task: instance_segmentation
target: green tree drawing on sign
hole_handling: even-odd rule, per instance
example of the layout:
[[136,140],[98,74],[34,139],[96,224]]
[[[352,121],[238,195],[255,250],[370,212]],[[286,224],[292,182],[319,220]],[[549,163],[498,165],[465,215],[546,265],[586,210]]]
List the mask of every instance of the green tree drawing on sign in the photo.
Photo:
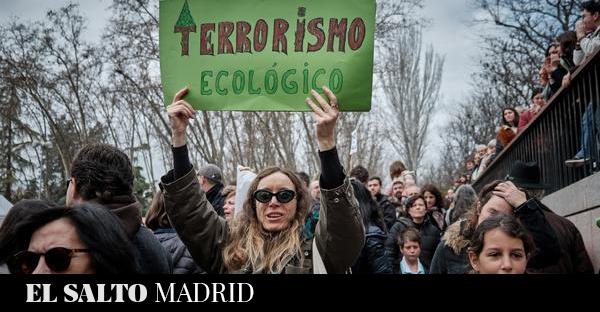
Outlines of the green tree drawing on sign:
[[188,1],[186,0],[182,8],[181,12],[177,21],[174,28],[174,33],[182,33],[181,44],[182,50],[181,55],[189,55],[189,32],[196,32],[196,25],[194,20],[189,9]]

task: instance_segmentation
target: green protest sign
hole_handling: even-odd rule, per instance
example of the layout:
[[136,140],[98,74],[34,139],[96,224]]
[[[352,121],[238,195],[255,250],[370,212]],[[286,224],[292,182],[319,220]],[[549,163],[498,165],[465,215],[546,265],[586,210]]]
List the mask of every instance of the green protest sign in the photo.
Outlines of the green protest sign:
[[191,89],[185,99],[198,110],[285,111],[310,111],[304,101],[310,94],[312,88],[322,93],[321,87],[326,85],[336,93],[342,111],[369,111],[371,101],[375,14],[375,0],[160,0],[160,53],[161,75],[165,100],[167,106],[177,91],[186,86]]

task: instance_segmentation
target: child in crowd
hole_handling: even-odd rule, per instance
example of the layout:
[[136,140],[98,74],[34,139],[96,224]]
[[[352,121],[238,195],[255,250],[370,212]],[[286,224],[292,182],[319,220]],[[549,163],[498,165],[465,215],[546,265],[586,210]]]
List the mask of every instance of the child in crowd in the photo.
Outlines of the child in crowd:
[[526,269],[528,260],[534,248],[533,238],[521,223],[513,215],[505,214],[497,214],[486,219],[478,225],[471,240],[471,246],[468,252],[470,263],[475,273],[486,274],[523,274]]
[[427,274],[424,267],[420,261],[419,258],[421,252],[420,241],[421,237],[419,231],[414,228],[410,227],[401,233],[398,243],[403,257],[400,263],[400,274]]

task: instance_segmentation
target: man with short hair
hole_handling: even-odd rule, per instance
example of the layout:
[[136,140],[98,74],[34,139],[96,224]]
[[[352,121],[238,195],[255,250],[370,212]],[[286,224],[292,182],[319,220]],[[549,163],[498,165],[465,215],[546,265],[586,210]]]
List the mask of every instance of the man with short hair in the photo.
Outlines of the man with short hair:
[[394,223],[396,219],[396,207],[388,200],[388,196],[384,195],[380,192],[381,190],[381,178],[374,176],[368,180],[367,186],[374,200],[378,203],[382,210],[384,218],[384,221],[388,230],[389,230]]
[[587,1],[582,4],[582,19],[576,23],[576,31],[578,43],[573,55],[573,60],[576,65],[580,65],[586,57],[591,56],[600,46],[600,2],[592,0],[591,1]]
[[404,190],[404,184],[400,177],[396,177],[393,181],[391,187],[391,195],[387,198],[390,202],[395,208],[396,218],[399,218],[400,216],[404,216],[405,213],[402,201],[402,194]]
[[222,194],[222,191],[224,187],[222,180],[222,174],[221,169],[217,166],[213,164],[209,164],[202,167],[198,170],[198,178],[202,189],[205,193],[208,200],[211,204],[218,215],[224,217],[224,208],[223,208],[225,199]]
[[116,147],[110,145],[97,143],[84,146],[76,155],[70,167],[71,176],[68,181],[66,200],[67,206],[73,206],[83,202],[92,202],[100,204],[115,214],[120,220],[129,238],[136,248],[136,260],[141,273],[152,274],[171,274],[173,270],[172,258],[163,247],[149,229],[142,225],[141,206],[134,195],[134,175],[131,163],[127,155]]
[[403,181],[399,178],[396,178],[392,183],[392,197],[396,198],[397,200],[401,200],[402,198],[402,194],[404,190],[404,185]]
[[374,176],[369,178],[367,185],[366,185],[369,190],[371,194],[374,198],[377,197],[378,194],[382,194],[379,192],[381,191],[381,187],[382,181],[381,183],[381,178],[377,177],[378,176]]

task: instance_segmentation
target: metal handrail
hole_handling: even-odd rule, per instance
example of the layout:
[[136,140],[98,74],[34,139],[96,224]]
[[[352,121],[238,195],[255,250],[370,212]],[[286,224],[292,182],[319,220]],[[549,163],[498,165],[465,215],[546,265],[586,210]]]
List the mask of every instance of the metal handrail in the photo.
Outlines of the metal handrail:
[[[573,74],[569,85],[558,90],[543,109],[538,113],[525,129],[518,134],[501,152],[472,185],[477,191],[492,181],[505,178],[515,160],[537,161],[541,168],[542,182],[548,186],[547,194],[552,193],[593,174],[600,169],[600,155],[598,137],[600,122],[599,104],[600,100],[600,50],[581,64]],[[590,121],[595,120],[589,127],[590,140],[584,158],[589,160],[583,166],[576,168],[567,167],[564,161],[573,158],[582,145],[582,117],[588,105],[592,106],[593,115]]]

